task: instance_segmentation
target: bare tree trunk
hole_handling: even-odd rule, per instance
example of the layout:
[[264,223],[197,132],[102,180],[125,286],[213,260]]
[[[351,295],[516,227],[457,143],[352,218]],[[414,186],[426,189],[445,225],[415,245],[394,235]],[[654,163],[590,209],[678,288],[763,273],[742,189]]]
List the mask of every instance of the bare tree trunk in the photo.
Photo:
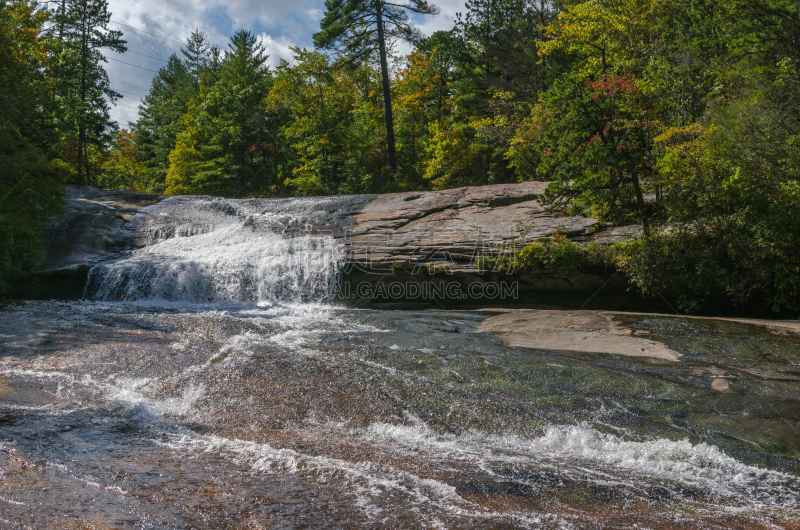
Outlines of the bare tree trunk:
[[88,59],[87,54],[87,35],[86,20],[83,21],[81,48],[81,71],[80,100],[79,137],[79,165],[78,163],[79,178],[85,177],[85,181],[86,185],[91,185],[88,168],[87,141],[88,143],[85,119],[87,93],[87,71],[86,73]]
[[650,229],[648,219],[646,213],[646,209],[638,175],[634,173],[632,180],[637,202],[637,206],[639,211],[643,227],[643,233],[646,239],[650,237]]
[[385,113],[386,131],[390,167],[393,174],[397,173],[396,151],[393,124],[393,119],[389,78],[382,15],[382,2],[376,2],[377,25],[383,89]]

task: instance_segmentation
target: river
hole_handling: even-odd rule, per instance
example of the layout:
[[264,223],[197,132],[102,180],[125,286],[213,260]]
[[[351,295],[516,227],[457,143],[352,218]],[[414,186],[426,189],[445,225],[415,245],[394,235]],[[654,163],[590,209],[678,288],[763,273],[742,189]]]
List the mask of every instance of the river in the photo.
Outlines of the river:
[[797,528],[800,517],[800,334],[750,323],[647,315],[620,315],[617,320],[634,336],[658,340],[681,354],[679,363],[616,355],[511,347],[491,334],[474,332],[494,311],[369,310],[344,307],[332,301],[344,253],[329,234],[307,228],[315,212],[330,207],[332,199],[225,201],[213,199],[175,199],[167,211],[155,207],[133,224],[143,248],[92,270],[84,301],[11,303],[0,310],[0,528],[296,528],[301,527],[546,528]]

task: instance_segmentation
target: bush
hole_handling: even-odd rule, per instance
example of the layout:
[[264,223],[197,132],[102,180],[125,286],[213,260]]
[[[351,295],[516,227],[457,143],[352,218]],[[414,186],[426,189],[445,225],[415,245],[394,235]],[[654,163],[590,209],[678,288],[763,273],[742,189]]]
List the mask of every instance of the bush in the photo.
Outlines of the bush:
[[615,267],[616,253],[614,248],[593,243],[581,245],[569,240],[563,232],[556,232],[550,239],[543,238],[518,250],[514,249],[511,253],[502,254],[498,256],[479,260],[478,267],[503,272],[514,270],[533,275],[550,274],[563,277],[573,277],[583,273],[596,272],[607,272]]

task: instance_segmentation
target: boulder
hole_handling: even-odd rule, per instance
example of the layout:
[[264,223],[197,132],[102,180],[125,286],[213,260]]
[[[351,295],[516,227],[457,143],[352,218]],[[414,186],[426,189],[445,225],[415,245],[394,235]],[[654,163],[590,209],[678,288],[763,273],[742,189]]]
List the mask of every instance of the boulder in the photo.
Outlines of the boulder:
[[[622,297],[622,301],[611,305],[629,305],[625,279],[604,274],[587,274],[569,278],[479,270],[479,258],[512,251],[520,241],[546,237],[558,230],[578,241],[593,239],[613,241],[636,236],[638,228],[610,228],[594,219],[575,216],[560,216],[547,212],[537,200],[548,184],[544,182],[525,182],[425,192],[413,192],[316,199],[303,229],[326,230],[340,240],[346,252],[342,298],[361,305],[404,304],[435,306],[493,303],[579,307],[600,288],[603,296],[591,298],[595,303],[608,304],[609,297]],[[119,190],[103,190],[81,186],[68,186],[64,213],[54,218],[44,231],[45,258],[38,270],[10,293],[17,298],[82,298],[89,269],[96,264],[116,258],[146,243],[143,229],[159,215],[182,208],[183,203],[199,199],[191,197],[166,197]],[[430,292],[386,296],[379,290],[399,282],[405,286],[415,284]],[[238,215],[235,202],[221,202],[222,214]],[[273,207],[283,208],[290,203],[280,199]],[[357,291],[366,284],[368,289]]]
[[53,217],[43,232],[44,259],[37,270],[24,281],[11,286],[10,296],[29,299],[77,299],[82,297],[89,268],[97,263],[118,258],[124,252],[132,248],[131,230],[125,230],[129,222],[142,208],[159,203],[165,197],[122,190],[103,190],[86,186],[67,186],[64,208],[61,214]]

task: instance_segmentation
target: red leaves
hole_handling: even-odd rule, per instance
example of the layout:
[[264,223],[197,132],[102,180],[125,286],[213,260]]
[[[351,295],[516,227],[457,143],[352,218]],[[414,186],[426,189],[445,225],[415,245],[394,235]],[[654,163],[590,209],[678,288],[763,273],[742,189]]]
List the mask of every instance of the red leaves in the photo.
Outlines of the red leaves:
[[610,76],[605,80],[589,82],[589,88],[595,91],[591,96],[593,99],[597,99],[600,95],[604,95],[609,98],[619,95],[639,94],[639,90],[635,85],[632,74],[631,76]]
[[280,150],[272,144],[266,142],[262,142],[252,146],[248,151],[249,154],[254,157],[269,158],[280,158],[281,154]]

